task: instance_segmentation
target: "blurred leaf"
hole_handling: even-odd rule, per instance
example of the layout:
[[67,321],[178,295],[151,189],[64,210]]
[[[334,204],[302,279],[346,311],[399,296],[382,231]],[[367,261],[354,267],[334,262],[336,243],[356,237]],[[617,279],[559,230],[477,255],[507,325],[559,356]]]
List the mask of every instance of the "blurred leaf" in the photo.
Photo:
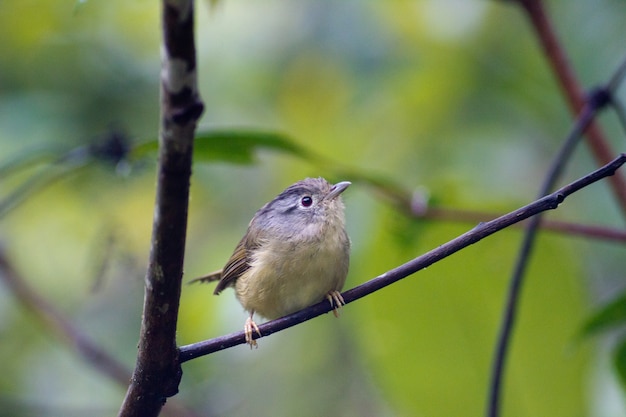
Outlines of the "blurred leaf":
[[[482,241],[382,291],[351,308],[358,311],[359,322],[367,323],[367,330],[355,328],[355,337],[361,338],[363,354],[383,395],[403,410],[399,415],[450,416],[479,416],[485,397],[492,351],[491,344],[501,310],[501,294],[505,291],[510,261],[517,248],[515,240],[500,235]],[[563,249],[558,240],[546,238],[534,260],[527,284],[523,312],[516,330],[516,338],[508,363],[507,376],[513,381],[533,381],[506,392],[503,416],[539,415],[564,416],[575,414],[584,404],[578,391],[581,377],[585,371],[585,352],[581,349],[566,359],[562,353],[576,327],[571,320],[582,315],[584,299],[576,289],[578,283],[570,277],[578,275],[573,264],[565,257],[557,258]],[[361,256],[359,265],[351,265],[351,274],[385,270],[380,260],[391,266],[409,256],[410,247],[404,249],[393,240],[396,231],[383,222],[377,222],[378,229],[369,231],[369,252]],[[424,227],[412,250],[416,255],[465,231],[465,226],[450,224],[435,224]],[[544,273],[555,278],[548,283],[533,278]],[[455,401],[449,401],[449,392],[455,392]],[[556,301],[553,294],[561,294]]]
[[129,152],[129,159],[133,161],[143,158],[151,154],[156,152],[158,149],[158,139],[151,139],[140,143],[133,146]]
[[615,369],[617,372],[622,387],[626,387],[626,339],[622,339],[617,347],[613,353],[613,360]]
[[[321,167],[325,170],[331,172],[333,176],[342,179],[369,185],[376,192],[403,212],[409,211],[411,204],[411,193],[395,182],[377,174],[350,168],[338,162],[320,155],[298,144],[290,137],[284,133],[260,130],[230,129],[197,132],[194,148],[194,162],[213,162],[217,161],[248,165],[254,163],[255,152],[262,149],[279,151],[308,161]],[[129,155],[131,160],[141,158],[158,150],[158,140],[154,139],[137,145],[131,150]]]
[[313,155],[298,145],[290,138],[284,134],[276,132],[247,130],[224,130],[222,131],[211,131],[199,132],[196,136],[196,140],[194,152],[196,161],[208,161],[219,160],[247,164],[254,162],[254,152],[259,149],[268,149],[280,151],[306,159],[316,159]]
[[393,181],[376,174],[350,168],[336,161],[319,155],[314,152],[299,145],[291,138],[283,133],[257,130],[225,130],[223,131],[205,131],[197,134],[194,155],[196,162],[201,161],[206,162],[218,160],[235,163],[250,164],[254,162],[254,152],[259,149],[277,150],[308,161],[321,167],[338,178],[361,182],[372,187],[380,194],[401,209],[406,210],[410,204],[410,194],[404,188]]
[[[202,131],[197,133],[194,148],[194,154],[195,162],[203,162],[220,161],[241,164],[253,164],[255,152],[261,149],[267,149],[280,151],[309,160],[318,159],[314,155],[295,143],[291,138],[284,134],[270,131],[233,129],[231,130],[222,130]],[[135,158],[142,157],[151,152],[155,152],[158,148],[158,140],[153,140],[136,146],[130,154]]]
[[593,314],[584,325],[581,331],[581,336],[588,336],[619,326],[626,324],[626,292],[620,296],[607,304]]

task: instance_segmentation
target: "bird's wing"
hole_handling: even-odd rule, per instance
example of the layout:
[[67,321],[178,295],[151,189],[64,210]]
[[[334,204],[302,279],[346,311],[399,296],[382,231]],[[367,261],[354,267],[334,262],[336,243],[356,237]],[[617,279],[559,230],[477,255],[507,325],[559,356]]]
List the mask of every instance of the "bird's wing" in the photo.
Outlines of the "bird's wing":
[[203,283],[219,281],[213,293],[217,295],[223,290],[229,286],[233,285],[237,278],[238,278],[249,269],[249,252],[246,248],[246,240],[244,236],[237,246],[224,268],[206,275],[192,279],[189,283],[190,284],[198,282]]
[[250,268],[251,254],[254,250],[260,246],[260,241],[258,236],[252,237],[250,233],[246,233],[246,234],[239,243],[222,271],[221,278],[215,289],[214,294],[219,294],[224,289],[229,286],[232,286],[236,280]]

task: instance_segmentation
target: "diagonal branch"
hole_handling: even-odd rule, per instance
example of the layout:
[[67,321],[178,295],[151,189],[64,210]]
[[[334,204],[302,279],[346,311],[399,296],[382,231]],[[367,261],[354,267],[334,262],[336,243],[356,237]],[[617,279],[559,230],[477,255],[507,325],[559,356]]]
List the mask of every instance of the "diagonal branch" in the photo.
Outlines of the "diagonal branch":
[[[418,257],[342,294],[346,304],[355,301],[423,269],[500,230],[545,211],[555,209],[570,195],[604,178],[612,176],[626,161],[626,154],[622,154],[608,164],[595,171],[528,205],[488,222],[482,223],[464,234]],[[232,334],[184,346],[179,348],[181,363],[246,342],[243,332],[237,332]],[[259,325],[260,330],[264,337],[293,326],[328,312],[332,309],[329,303],[324,301],[287,316]],[[255,339],[259,335],[254,334]]]
[[[131,370],[124,364],[113,357],[110,353],[105,350],[94,340],[87,335],[69,318],[29,284],[10,261],[4,249],[0,247],[0,279],[14,295],[17,301],[42,324],[44,330],[57,336],[70,348],[74,350],[77,356],[100,373],[123,387],[127,386],[131,376]],[[194,417],[199,415],[178,401],[171,400],[162,411],[165,416]]]
[[145,280],[144,304],[137,360],[132,379],[119,413],[121,417],[157,416],[167,398],[176,394],[182,374],[178,360],[176,341],[176,329],[182,278],[194,133],[203,108],[198,94],[194,34],[193,0],[163,0],[161,4],[163,40],[161,84],[161,126],[159,146],[159,164],[150,258]]
[[0,248],[0,278],[12,292],[17,300],[38,320],[44,324],[45,329],[57,335],[76,351],[87,363],[100,372],[123,386],[127,385],[130,377],[130,372],[126,366],[111,356],[96,343],[82,332],[50,302],[41,295],[21,277],[8,259],[4,250]]

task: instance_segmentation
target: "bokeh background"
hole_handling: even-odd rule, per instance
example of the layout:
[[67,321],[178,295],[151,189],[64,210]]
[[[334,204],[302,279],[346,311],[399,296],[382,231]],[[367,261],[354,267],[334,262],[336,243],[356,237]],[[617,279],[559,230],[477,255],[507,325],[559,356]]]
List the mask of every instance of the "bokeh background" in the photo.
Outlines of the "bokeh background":
[[[271,0],[260,2],[232,0],[197,4],[198,81],[206,108],[199,130],[247,128],[284,132],[296,143],[336,163],[429,195],[435,206],[502,214],[533,200],[554,153],[573,122],[523,12],[513,2],[478,0],[355,1]],[[118,131],[135,144],[156,140],[159,124],[159,9],[156,1],[109,1],[7,0],[0,2],[0,165],[33,158],[23,169],[2,171],[0,241],[4,255],[19,274],[85,333],[131,369],[135,358],[150,237],[155,183],[155,153],[115,164],[105,160],[83,164],[75,152],[54,167],[42,163]],[[503,231],[409,278],[346,307],[338,321],[329,314],[260,341],[257,351],[241,346],[186,363],[178,400],[204,415],[341,416],[479,416],[484,414],[492,353],[509,278],[521,238],[519,229]],[[623,290],[626,262],[623,245],[542,232],[529,269],[504,386],[503,409],[505,416],[626,416],[622,392],[609,358],[615,336],[580,338],[581,327],[593,310]],[[0,289],[0,416],[102,416],[115,414],[126,390],[87,365],[13,296],[5,284]],[[328,167],[281,151],[260,150],[250,162],[198,158],[193,172],[185,280],[222,267],[256,209],[290,184],[309,175],[339,180]],[[353,253],[347,288],[359,284],[468,230],[473,224],[409,219],[356,180],[344,197]],[[612,0],[547,1],[557,31],[582,82],[589,87],[605,82],[623,57],[626,2]],[[178,338],[181,345],[240,330],[246,317],[230,290],[215,298],[209,285],[183,287]],[[549,218],[609,226],[623,225],[623,216],[604,182],[574,195]],[[566,173],[570,180],[596,167],[582,144]],[[610,112],[599,119],[616,149],[623,149],[623,132]],[[12,193],[31,183],[21,200]]]

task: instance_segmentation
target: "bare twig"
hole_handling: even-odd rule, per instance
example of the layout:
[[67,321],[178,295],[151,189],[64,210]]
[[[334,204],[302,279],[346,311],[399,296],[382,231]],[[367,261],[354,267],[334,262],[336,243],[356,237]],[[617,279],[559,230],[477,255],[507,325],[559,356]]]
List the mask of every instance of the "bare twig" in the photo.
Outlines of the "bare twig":
[[[127,386],[132,374],[131,370],[104,350],[93,340],[83,332],[65,315],[33,288],[15,268],[7,257],[5,252],[0,246],[0,278],[14,295],[16,300],[22,304],[26,310],[42,323],[43,329],[56,335],[67,345],[72,348],[85,363],[123,387]],[[177,401],[169,401],[164,410],[164,414],[168,416],[189,417],[198,417],[196,413]]]
[[[429,266],[438,261],[509,226],[547,210],[556,209],[565,198],[587,186],[612,175],[626,162],[626,154],[622,154],[608,164],[584,177],[565,186],[553,193],[512,212],[491,221],[480,224],[473,229],[433,250],[410,261],[342,294],[345,302],[349,303],[372,293]],[[238,332],[232,334],[180,347],[180,363],[240,344],[246,343],[244,333]],[[259,325],[263,337],[296,325],[330,311],[332,308],[328,302],[321,302],[293,314]],[[258,338],[255,333],[253,337]]]
[[193,0],[162,0],[162,26],[163,34],[161,92],[161,127],[159,147],[159,163],[151,249],[146,279],[143,313],[137,360],[133,376],[118,416],[127,417],[153,417],[158,415],[167,398],[176,394],[182,373],[176,344],[176,329],[180,295],[187,222],[189,188],[191,172],[193,141],[197,122],[204,108],[198,95],[194,33]]
[[[542,218],[542,213],[530,219],[516,263],[510,283],[501,326],[494,357],[487,410],[487,416],[496,417],[499,412],[501,385],[504,372],[504,367],[511,339],[512,332],[515,321],[525,270],[532,251],[532,247]],[[592,106],[587,106],[560,150],[554,160],[538,194],[539,198],[549,193],[558,179],[581,137],[582,133],[593,119],[598,109]]]
[[[546,57],[565,96],[568,104],[573,114],[578,115],[583,109],[587,101],[586,94],[578,81],[565,52],[557,37],[552,24],[544,8],[542,0],[517,0],[527,13],[545,53]],[[587,130],[588,143],[599,165],[605,164],[612,159],[614,154],[600,127],[592,121]],[[609,179],[609,183],[624,214],[626,214],[626,181],[622,175],[616,175]]]
[[[619,230],[615,228],[595,225],[589,225],[557,220],[552,220],[542,219],[541,226],[542,231],[548,231],[560,233],[570,236],[575,236],[600,240],[626,243],[626,230]],[[452,222],[477,223],[487,221],[499,215],[479,212],[451,209],[440,207],[433,207],[428,209],[422,214],[416,215],[420,218],[428,220],[438,220]],[[514,227],[527,227],[529,220],[511,226]]]
[[[486,413],[487,417],[498,417],[500,410],[502,381],[504,374],[504,369],[517,313],[525,270],[532,252],[532,248],[542,219],[542,213],[529,220],[510,282],[501,325],[495,349]],[[572,131],[568,136],[554,160],[538,194],[539,197],[547,194],[554,187],[564,168],[584,132],[592,123],[597,112],[612,102],[612,90],[616,88],[624,72],[624,65],[622,64],[606,86],[594,90],[587,103],[582,110]]]
[[[420,192],[412,192],[392,180],[378,176],[345,166],[341,163],[324,157],[300,146],[298,157],[304,155],[333,174],[337,178],[350,178],[351,182],[365,184],[373,190],[374,194],[407,216],[418,219],[476,223],[487,221],[501,215],[500,213],[488,213],[433,206],[428,205],[427,197],[422,196]],[[609,241],[626,242],[626,230],[618,230],[614,228],[581,224],[555,220],[542,220],[541,225],[542,230],[548,230],[568,235]],[[606,88],[597,89],[592,98],[596,97],[593,107],[597,109],[610,104],[619,113],[617,106],[618,102],[612,99],[606,93],[612,91],[617,88],[616,75],[623,73],[623,69],[626,65],[626,59],[608,83]],[[526,227],[526,221],[514,225],[514,227]]]

